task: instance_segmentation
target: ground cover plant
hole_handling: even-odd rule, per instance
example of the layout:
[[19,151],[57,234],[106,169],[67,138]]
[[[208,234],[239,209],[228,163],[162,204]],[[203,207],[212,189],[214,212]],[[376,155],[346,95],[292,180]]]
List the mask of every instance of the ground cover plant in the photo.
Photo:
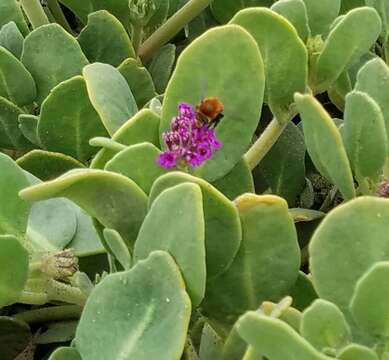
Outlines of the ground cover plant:
[[389,359],[389,160],[389,3],[384,0],[188,0],[0,0],[0,359],[101,360],[380,360]]

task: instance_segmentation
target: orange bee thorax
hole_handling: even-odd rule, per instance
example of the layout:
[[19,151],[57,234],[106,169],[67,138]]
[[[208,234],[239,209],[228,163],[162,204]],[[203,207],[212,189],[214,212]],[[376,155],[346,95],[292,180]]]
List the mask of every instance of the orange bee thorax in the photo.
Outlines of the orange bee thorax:
[[205,97],[196,107],[196,112],[202,116],[207,118],[212,121],[213,120],[217,118],[222,112],[224,110],[224,106],[222,102],[216,97]]

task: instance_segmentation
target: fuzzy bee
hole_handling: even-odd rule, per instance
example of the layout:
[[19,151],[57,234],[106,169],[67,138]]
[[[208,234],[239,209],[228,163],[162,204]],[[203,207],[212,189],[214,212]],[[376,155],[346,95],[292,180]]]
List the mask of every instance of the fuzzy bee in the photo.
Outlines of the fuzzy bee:
[[201,125],[207,124],[209,128],[210,127],[215,128],[223,117],[224,104],[216,97],[206,97],[200,101],[200,102],[196,107],[196,121]]

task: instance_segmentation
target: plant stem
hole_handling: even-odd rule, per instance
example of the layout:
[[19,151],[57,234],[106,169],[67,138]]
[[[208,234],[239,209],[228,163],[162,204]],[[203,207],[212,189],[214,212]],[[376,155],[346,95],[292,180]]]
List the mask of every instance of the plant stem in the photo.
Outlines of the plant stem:
[[46,303],[47,303],[48,299],[47,294],[42,292],[39,292],[23,291],[20,296],[18,300],[19,303],[34,305],[42,305]]
[[134,25],[132,28],[132,44],[135,51],[135,54],[138,54],[142,41],[143,35],[143,26],[139,25]]
[[31,24],[34,29],[46,24],[49,24],[49,21],[47,17],[39,0],[20,0],[20,3],[23,9]]
[[250,169],[253,170],[257,166],[274,144],[282,133],[289,121],[285,121],[285,123],[281,123],[274,117],[261,135],[246,153],[244,157],[247,162]]
[[144,42],[139,51],[139,56],[144,62],[150,58],[156,50],[157,50],[165,44],[171,39],[187,24],[202,12],[213,0],[191,0],[185,5],[170,18]]
[[61,25],[64,28],[70,33],[72,34],[73,33],[71,28],[59,4],[57,0],[48,0],[48,6],[51,12],[57,23]]
[[13,316],[15,318],[26,322],[30,324],[35,323],[40,323],[50,321],[62,320],[73,319],[78,319],[82,312],[83,307],[76,305],[66,305],[60,306],[50,307],[32,310],[27,311],[19,313]]
[[54,280],[51,280],[49,284],[48,291],[48,296],[50,300],[62,301],[67,303],[80,305],[83,306],[86,301],[86,297],[79,288]]

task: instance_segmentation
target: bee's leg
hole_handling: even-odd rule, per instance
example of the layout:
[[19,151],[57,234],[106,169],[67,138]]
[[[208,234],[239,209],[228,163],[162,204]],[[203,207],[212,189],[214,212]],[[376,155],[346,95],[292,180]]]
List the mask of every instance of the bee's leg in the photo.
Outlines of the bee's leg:
[[221,119],[225,116],[223,114],[219,114],[209,125],[210,128],[216,128],[216,126],[220,123]]

